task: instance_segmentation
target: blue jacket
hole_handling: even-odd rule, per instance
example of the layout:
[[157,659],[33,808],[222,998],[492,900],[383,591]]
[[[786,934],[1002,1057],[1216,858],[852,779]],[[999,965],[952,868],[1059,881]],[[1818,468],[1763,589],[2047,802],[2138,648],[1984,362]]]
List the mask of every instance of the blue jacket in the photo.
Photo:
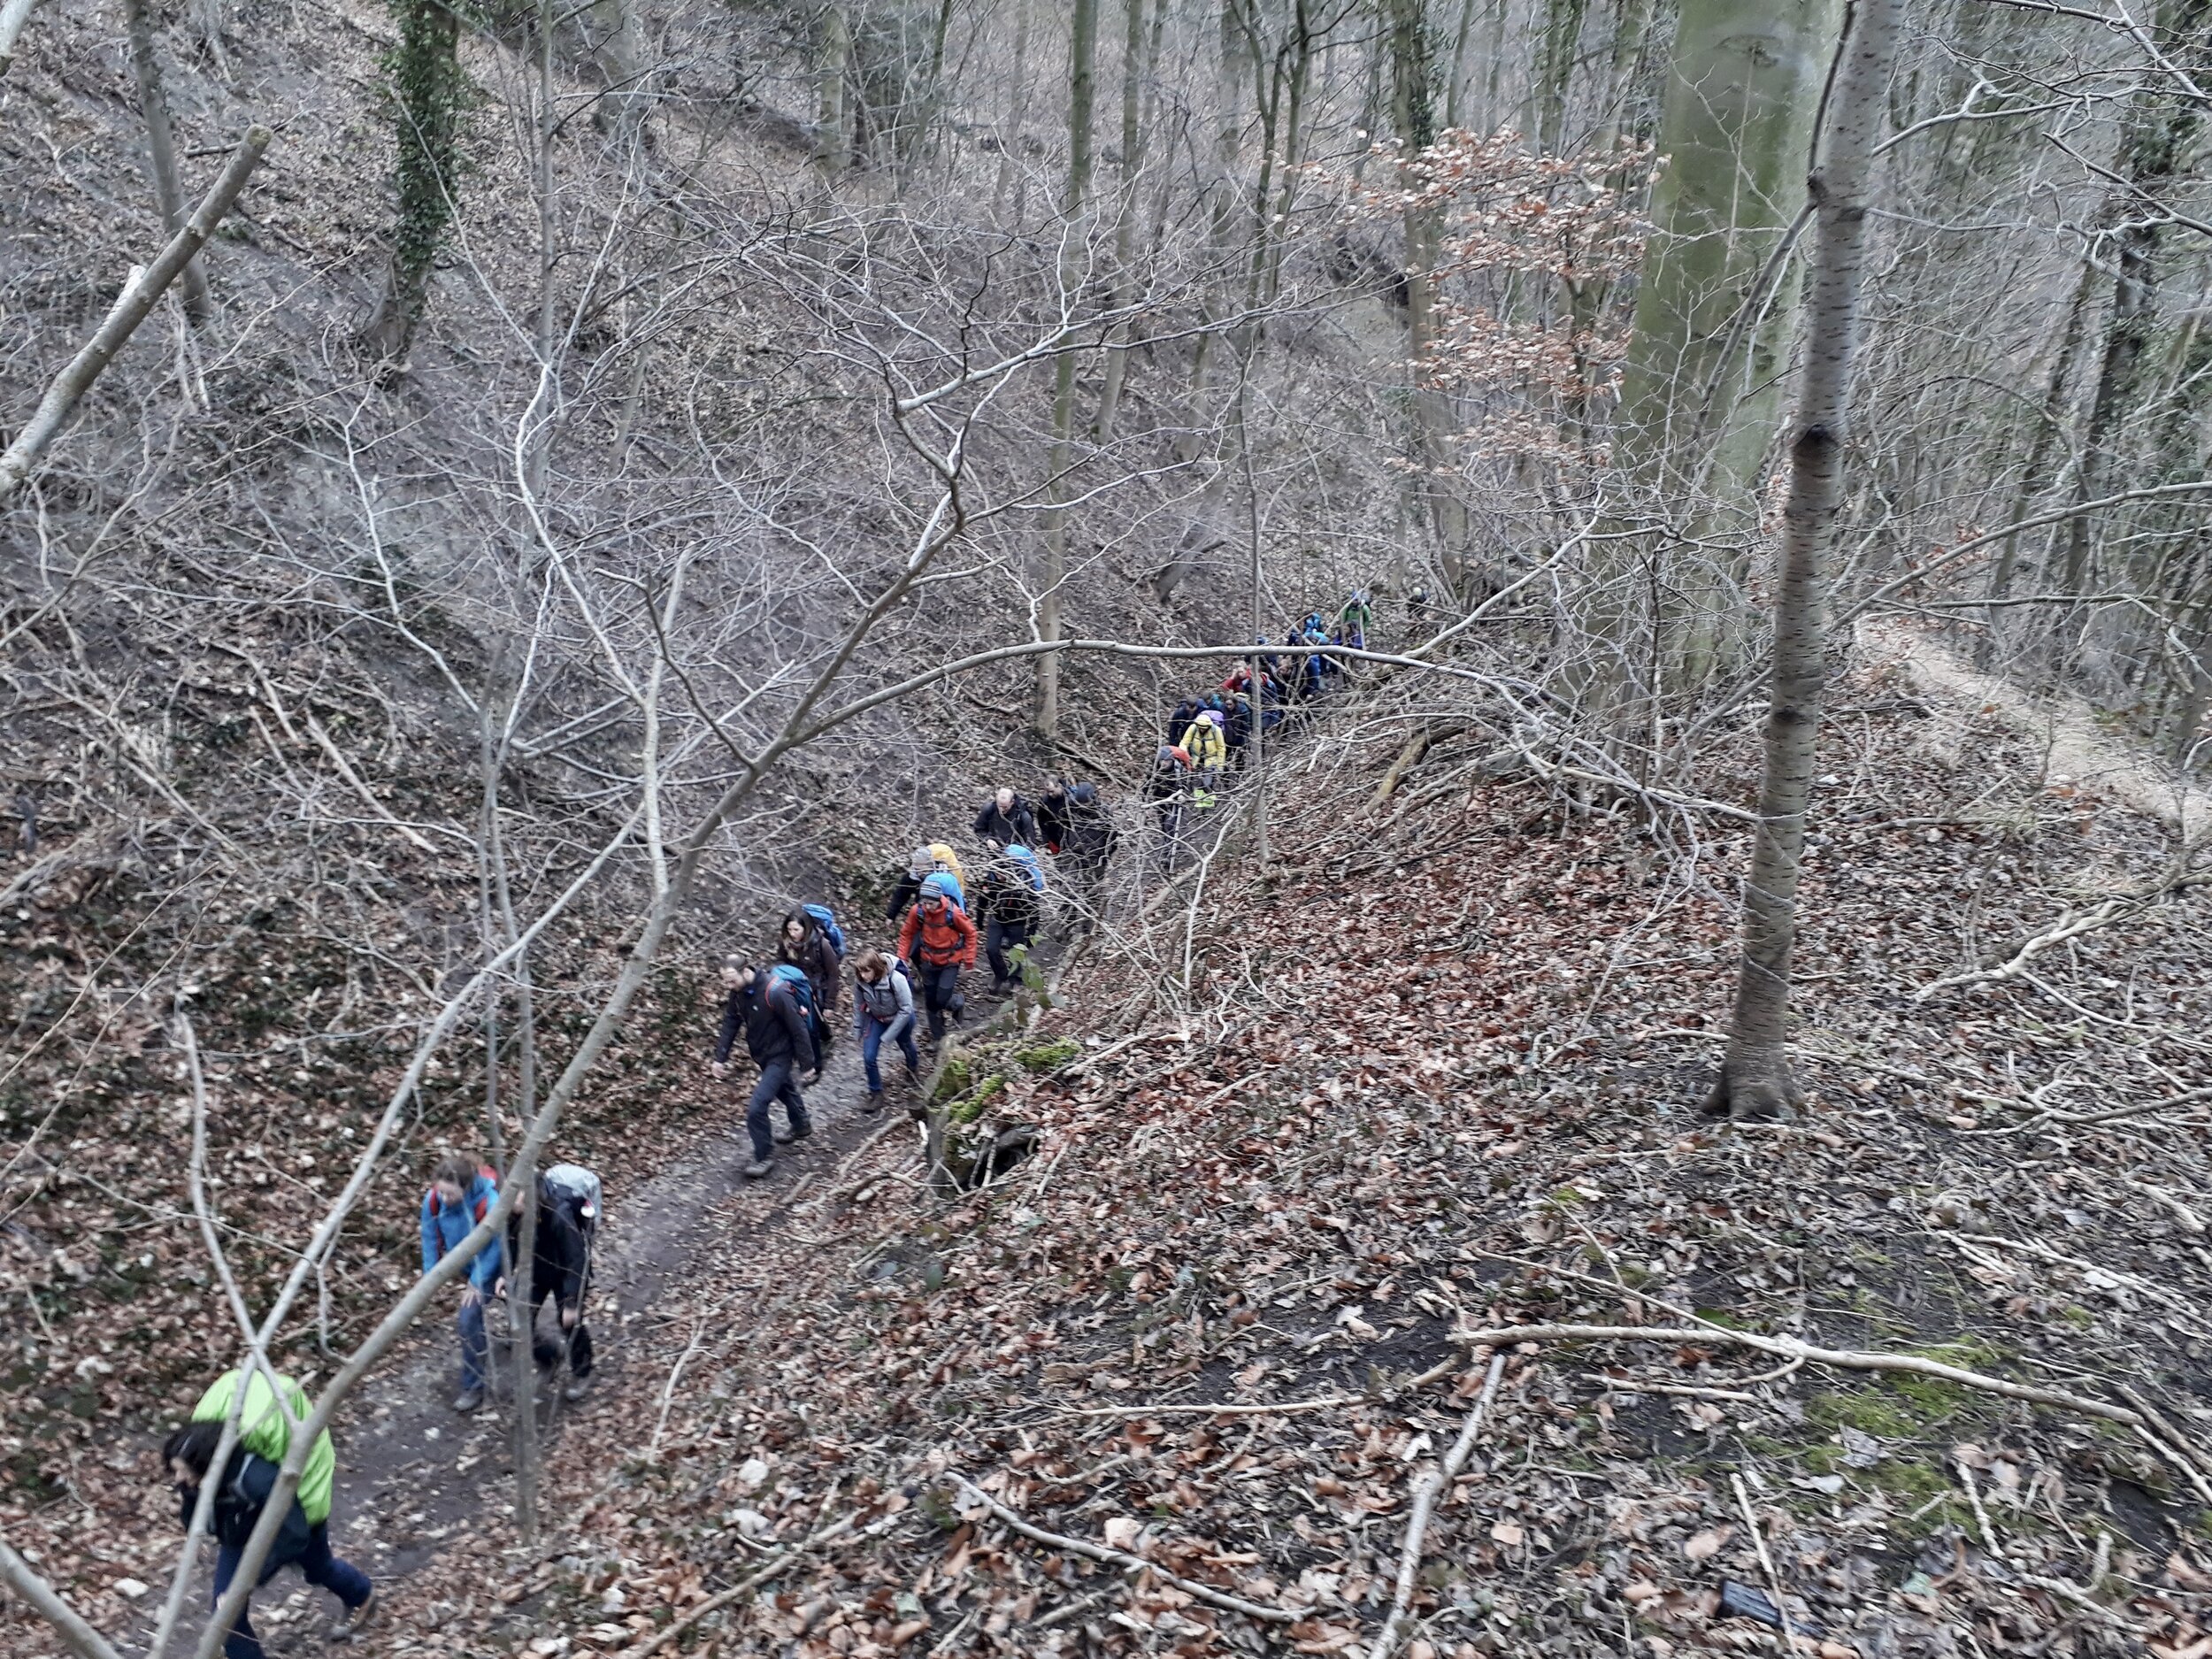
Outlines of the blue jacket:
[[[448,1250],[456,1249],[497,1202],[496,1181],[480,1172],[472,1180],[458,1204],[449,1207],[440,1202],[434,1184],[426,1191],[421,1207],[420,1225],[424,1273],[429,1272]],[[478,1250],[468,1269],[468,1279],[488,1297],[501,1273],[503,1249],[495,1236]]]

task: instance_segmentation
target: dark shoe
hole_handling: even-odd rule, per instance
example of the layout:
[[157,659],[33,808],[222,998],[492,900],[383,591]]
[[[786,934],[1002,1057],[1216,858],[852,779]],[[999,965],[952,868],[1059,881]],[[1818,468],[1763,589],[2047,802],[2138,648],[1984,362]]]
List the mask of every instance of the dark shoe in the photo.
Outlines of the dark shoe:
[[872,1118],[879,1115],[884,1108],[884,1092],[880,1090],[870,1091],[864,1101],[862,1108],[864,1115]]
[[474,1412],[481,1407],[485,1400],[485,1389],[480,1386],[464,1389],[452,1402],[452,1409],[457,1412],[465,1414]]
[[350,1642],[372,1619],[377,1605],[377,1596],[373,1587],[369,1595],[358,1605],[344,1611],[332,1622],[327,1632],[327,1640],[335,1643]]
[[573,1403],[588,1399],[589,1393],[589,1379],[572,1375],[562,1391],[562,1399],[565,1402]]
[[757,1158],[744,1167],[741,1172],[744,1179],[750,1180],[758,1180],[764,1179],[772,1172],[776,1164],[772,1157],[765,1158]]
[[778,1144],[789,1144],[810,1138],[812,1132],[811,1124],[808,1122],[775,1133],[774,1139]]

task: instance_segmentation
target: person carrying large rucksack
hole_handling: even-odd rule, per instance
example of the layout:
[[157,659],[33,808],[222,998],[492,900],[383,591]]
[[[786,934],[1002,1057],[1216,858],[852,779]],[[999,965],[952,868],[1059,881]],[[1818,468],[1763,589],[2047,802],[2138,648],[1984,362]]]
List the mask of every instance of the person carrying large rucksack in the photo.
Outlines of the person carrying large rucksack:
[[925,880],[934,872],[949,877],[955,902],[965,907],[964,875],[952,847],[943,843],[933,843],[916,849],[910,856],[906,872],[901,875],[893,889],[885,910],[886,919],[898,925],[918,898]]
[[956,1019],[965,1005],[957,987],[960,972],[975,964],[978,930],[962,906],[953,902],[946,877],[934,874],[926,879],[916,906],[909,912],[901,933],[898,952],[914,967],[928,1015],[933,1041],[942,1041],[949,1018]]
[[[246,1379],[236,1446],[217,1479],[211,1517],[218,1549],[212,1587],[212,1604],[219,1605],[242,1562],[245,1548],[273,1493],[290,1445],[291,1418],[303,1421],[313,1409],[303,1388],[289,1378],[275,1378],[283,1404],[258,1370]],[[365,1573],[332,1553],[328,1537],[336,1458],[330,1433],[325,1429],[311,1445],[282,1527],[265,1561],[256,1587],[288,1565],[297,1565],[307,1581],[337,1595],[346,1609],[329,1629],[330,1640],[349,1641],[370,1619],[376,1603],[373,1584]],[[179,1494],[181,1524],[188,1529],[242,1381],[235,1369],[219,1378],[196,1403],[189,1423],[169,1436],[163,1448],[164,1462]],[[224,1640],[225,1659],[265,1659],[264,1648],[251,1626],[249,1608],[243,1608]]]
[[[496,1171],[457,1153],[441,1158],[420,1204],[419,1226],[424,1273],[428,1274],[448,1251],[458,1248],[498,1201]],[[465,1414],[481,1406],[486,1394],[488,1346],[483,1308],[500,1276],[503,1260],[501,1242],[493,1237],[477,1249],[462,1280],[457,1323],[462,1356],[459,1388],[452,1408]]]
[[1000,787],[979,813],[972,827],[979,841],[1029,845],[1037,840],[1035,818],[1027,802],[1010,787]]
[[[819,1079],[819,1055],[811,1029],[814,1020],[809,981],[794,969],[758,968],[733,956],[726,960],[721,977],[727,992],[714,1063],[715,1076],[726,1076],[728,1057],[740,1031],[760,1075],[748,1102],[745,1119],[754,1158],[742,1172],[748,1179],[761,1179],[773,1171],[773,1145],[805,1140],[812,1131],[799,1081],[799,1073],[810,1071]],[[787,1133],[771,1135],[770,1106],[780,1100],[789,1120]]]
[[904,1056],[909,1084],[918,1082],[920,1058],[915,1036],[916,1006],[910,970],[903,961],[871,949],[862,954],[855,968],[855,1025],[869,1096],[864,1110],[871,1116],[881,1110],[884,1087],[879,1071],[879,1048],[885,1041],[895,1041]]
[[1020,981],[1020,970],[1010,962],[1010,950],[1030,944],[1041,923],[1046,882],[1038,856],[1027,847],[1016,842],[998,849],[986,866],[984,875],[987,957],[994,975],[994,992],[1004,992]]
[[[575,1164],[557,1164],[539,1174],[528,1307],[519,1307],[510,1294],[510,1327],[527,1337],[534,1368],[547,1371],[558,1364],[565,1346],[570,1374],[562,1396],[572,1402],[584,1398],[594,1362],[593,1342],[583,1316],[592,1253],[600,1211],[601,1188],[597,1174]],[[553,1299],[565,1341],[537,1338],[538,1315],[548,1298]],[[522,1215],[519,1205],[509,1218],[509,1256],[519,1262]],[[503,1279],[502,1294],[511,1288]]]
[[1227,761],[1225,717],[1217,710],[1204,710],[1194,718],[1179,743],[1197,776],[1199,788],[1212,789]]
[[796,968],[804,977],[810,989],[817,1047],[826,1047],[839,994],[842,952],[832,941],[813,910],[822,907],[808,906],[787,913],[780,926],[775,953],[776,963]]

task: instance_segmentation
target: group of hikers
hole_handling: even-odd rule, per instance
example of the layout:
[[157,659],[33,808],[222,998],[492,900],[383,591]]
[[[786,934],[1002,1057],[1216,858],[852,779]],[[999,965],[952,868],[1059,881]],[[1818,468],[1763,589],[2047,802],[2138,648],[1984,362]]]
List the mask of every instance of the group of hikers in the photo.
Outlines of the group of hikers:
[[[581,1399],[595,1363],[591,1338],[583,1317],[601,1202],[600,1178],[578,1164],[563,1163],[539,1174],[534,1215],[511,1211],[504,1239],[493,1235],[475,1246],[459,1274],[460,1385],[454,1409],[472,1413],[486,1401],[491,1365],[486,1310],[489,1302],[504,1298],[519,1348],[526,1337],[534,1372],[549,1386],[565,1363],[565,1400]],[[218,1544],[211,1596],[218,1605],[236,1578],[250,1540],[273,1497],[295,1432],[311,1416],[311,1403],[296,1380],[258,1369],[227,1372],[214,1382],[162,1448],[163,1464],[179,1496],[180,1524],[188,1530],[204,1502],[206,1529]],[[326,1632],[332,1641],[349,1641],[373,1617],[376,1592],[368,1574],[333,1552],[328,1537],[337,1462],[327,1429],[316,1435],[255,1586],[296,1565],[307,1582],[336,1594],[343,1609]],[[464,1154],[441,1156],[419,1207],[422,1265],[426,1275],[448,1255],[463,1248],[498,1201],[498,1174]],[[265,1659],[246,1606],[223,1641],[226,1659]],[[512,1281],[526,1226],[532,1233],[527,1295]],[[232,1449],[219,1471],[215,1464],[234,1409],[239,1419]],[[539,1332],[540,1313],[550,1300],[556,1333]]]
[[1246,768],[1256,736],[1261,746],[1295,715],[1325,699],[1348,673],[1348,662],[1340,652],[1363,650],[1373,610],[1366,591],[1351,594],[1332,626],[1317,610],[1286,631],[1279,648],[1261,634],[1252,657],[1241,660],[1218,685],[1182,698],[1168,717],[1148,783],[1147,796],[1159,822],[1163,860],[1173,864],[1190,818],[1211,810],[1226,782]]
[[[883,1110],[882,1048],[896,1045],[910,1086],[921,1079],[921,1020],[935,1045],[967,1008],[960,980],[983,954],[997,994],[1020,984],[1026,954],[1044,926],[1048,892],[1064,887],[1080,927],[1093,926],[1118,837],[1105,797],[1093,782],[1053,780],[1034,806],[1012,787],[998,787],[974,818],[970,864],[942,841],[918,847],[894,882],[883,913],[896,943],[852,954],[853,1018],[872,1116]],[[513,1275],[523,1257],[524,1206],[511,1213],[505,1235],[481,1240],[458,1276],[459,1385],[452,1407],[467,1414],[483,1406],[492,1376],[488,1305],[505,1300],[510,1330],[547,1385],[565,1368],[562,1399],[582,1399],[594,1365],[593,1342],[583,1316],[602,1199],[600,1179],[588,1168],[562,1162],[538,1175],[526,1297]],[[849,941],[829,906],[808,902],[784,916],[766,959],[726,956],[720,976],[725,995],[712,1071],[726,1078],[739,1035],[757,1072],[744,1113],[752,1156],[742,1174],[757,1180],[773,1171],[775,1148],[813,1133],[802,1084],[819,1081],[841,1002]],[[1256,729],[1263,743],[1300,709],[1326,696],[1348,669],[1341,649],[1363,650],[1371,612],[1365,592],[1354,593],[1332,626],[1311,612],[1273,647],[1266,638],[1219,685],[1182,701],[1171,716],[1147,791],[1171,853],[1187,810],[1208,810],[1230,776],[1246,766]],[[309,1402],[297,1383],[268,1371],[220,1377],[162,1448],[187,1527],[212,1478],[207,1526],[218,1541],[215,1600],[231,1586]],[[327,1430],[318,1435],[257,1584],[292,1564],[343,1604],[329,1638],[348,1640],[369,1620],[376,1596],[368,1575],[332,1552],[327,1536],[336,1459]],[[471,1156],[449,1152],[438,1159],[419,1208],[423,1272],[462,1248],[499,1200],[497,1171]],[[264,1659],[244,1609],[225,1640],[225,1659]],[[242,1379],[245,1392],[235,1444],[219,1475],[210,1474]],[[539,1332],[546,1302],[555,1304],[554,1333]],[[771,1109],[781,1103],[787,1126],[772,1133]]]

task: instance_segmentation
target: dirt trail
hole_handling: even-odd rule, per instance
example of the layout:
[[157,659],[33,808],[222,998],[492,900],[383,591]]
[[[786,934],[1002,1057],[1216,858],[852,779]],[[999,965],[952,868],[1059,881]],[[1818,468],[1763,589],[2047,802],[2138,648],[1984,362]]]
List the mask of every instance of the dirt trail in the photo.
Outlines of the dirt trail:
[[2045,743],[2048,782],[2064,782],[2108,795],[2133,810],[2161,819],[2190,839],[2212,832],[2212,791],[2193,786],[2149,754],[2140,743],[2109,732],[2086,702],[2069,695],[2040,701],[1961,660],[1939,640],[1893,619],[1861,621],[1855,634],[1869,667],[1898,667],[1916,687],[1944,703],[1972,704],[2002,718]]
[[[383,1591],[489,1520],[507,1537],[507,1486],[512,1469],[504,1405],[511,1382],[503,1367],[495,1383],[501,1401],[468,1418],[450,1409],[458,1374],[453,1301],[446,1298],[360,1390],[334,1432],[338,1465],[333,1517],[333,1548],[368,1572]],[[904,1101],[894,1084],[887,1113],[868,1117],[857,1047],[848,1026],[838,1031],[822,1083],[807,1092],[816,1134],[804,1145],[780,1152],[774,1174],[756,1185],[741,1175],[751,1155],[741,1118],[749,1069],[735,1067],[720,1110],[701,1127],[697,1151],[637,1189],[605,1192],[606,1223],[595,1250],[593,1327],[599,1379],[618,1372],[628,1360],[631,1336],[664,1289],[687,1271],[709,1228],[710,1213],[726,1205],[742,1229],[782,1225],[794,1198],[805,1199],[842,1159],[879,1131],[901,1133]],[[253,1623],[273,1654],[322,1653],[324,1624],[337,1609],[335,1600],[288,1571],[255,1597]],[[212,1552],[204,1552],[199,1580],[165,1659],[186,1659],[205,1617]],[[549,1434],[562,1432],[571,1417],[592,1422],[604,1389],[579,1404],[541,1403],[539,1420]],[[887,1083],[900,1071],[895,1052],[886,1056]],[[488,1494],[500,1494],[498,1512],[484,1515]],[[138,1639],[150,1638],[153,1608]]]

